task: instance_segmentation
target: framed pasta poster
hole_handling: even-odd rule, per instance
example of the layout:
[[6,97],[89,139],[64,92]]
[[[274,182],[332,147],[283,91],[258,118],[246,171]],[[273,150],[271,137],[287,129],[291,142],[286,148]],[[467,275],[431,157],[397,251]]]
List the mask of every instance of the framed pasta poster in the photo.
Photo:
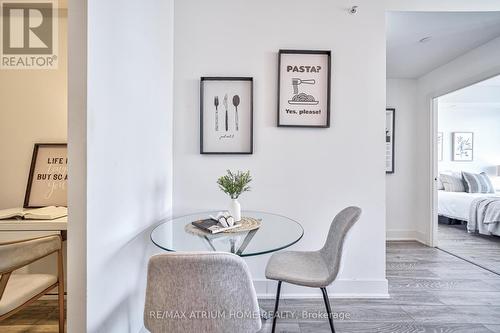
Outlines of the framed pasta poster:
[[49,206],[67,206],[67,144],[63,143],[36,143],[34,147],[24,202],[24,208],[33,208]]
[[277,125],[280,127],[309,127],[328,128],[330,125],[330,103],[331,71],[330,67],[331,61],[331,51],[299,50],[279,50],[278,100],[278,106]]
[[394,149],[394,142],[395,136],[394,138],[395,120],[395,108],[386,108],[386,127],[385,131],[386,135],[385,134],[386,152],[386,173],[390,174],[394,173],[395,158]]

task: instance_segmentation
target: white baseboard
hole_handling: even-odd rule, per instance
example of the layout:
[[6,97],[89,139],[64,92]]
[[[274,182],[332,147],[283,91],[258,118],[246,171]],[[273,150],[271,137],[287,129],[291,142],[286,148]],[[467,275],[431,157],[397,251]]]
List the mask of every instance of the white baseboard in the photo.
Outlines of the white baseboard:
[[389,241],[410,240],[417,240],[417,236],[418,232],[414,230],[402,230],[392,229],[386,231],[386,239]]
[[429,243],[428,238],[424,233],[416,231],[416,238],[415,240],[425,245],[430,246],[430,241]]
[[403,230],[391,229],[386,231],[386,240],[389,241],[417,241],[426,245],[428,245],[427,238],[424,233],[414,230]]
[[[389,298],[388,289],[388,282],[385,278],[381,280],[337,280],[331,285],[327,289],[329,297],[336,298]],[[286,283],[282,283],[282,287],[281,294],[283,298],[320,298],[323,296],[319,288],[311,288],[298,286]],[[261,298],[275,298],[277,285],[277,281],[265,280],[255,280],[253,281],[258,297]]]

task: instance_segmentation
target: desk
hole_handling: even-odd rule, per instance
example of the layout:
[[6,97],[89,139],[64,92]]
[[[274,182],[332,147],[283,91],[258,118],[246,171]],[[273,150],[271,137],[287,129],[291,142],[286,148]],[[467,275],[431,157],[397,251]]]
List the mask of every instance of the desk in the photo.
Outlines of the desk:
[[57,232],[61,234],[63,240],[66,240],[68,219],[67,216],[52,220],[24,220],[10,219],[0,220],[0,232],[4,232],[37,231],[48,231]]

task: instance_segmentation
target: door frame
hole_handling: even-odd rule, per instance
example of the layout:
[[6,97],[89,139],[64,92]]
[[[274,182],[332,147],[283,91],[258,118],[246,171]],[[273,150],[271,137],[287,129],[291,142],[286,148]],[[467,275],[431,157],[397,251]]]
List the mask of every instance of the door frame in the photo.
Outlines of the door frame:
[[446,88],[436,91],[428,95],[427,101],[429,106],[429,127],[430,131],[429,150],[430,154],[428,170],[430,175],[429,184],[429,188],[431,192],[429,196],[429,205],[430,209],[429,216],[429,221],[430,225],[428,237],[428,245],[432,247],[438,247],[438,200],[437,185],[438,169],[437,144],[438,122],[438,99],[443,96],[448,94],[454,92],[500,75],[500,68],[494,68],[494,69],[481,73],[472,77],[464,78],[450,85]]

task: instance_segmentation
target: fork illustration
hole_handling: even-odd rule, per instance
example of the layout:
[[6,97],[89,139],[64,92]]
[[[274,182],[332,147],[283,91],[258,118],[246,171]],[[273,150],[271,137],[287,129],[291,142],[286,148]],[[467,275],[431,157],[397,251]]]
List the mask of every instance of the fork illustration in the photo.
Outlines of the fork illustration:
[[218,131],[219,129],[218,114],[218,110],[219,100],[218,96],[215,96],[214,99],[214,103],[216,111],[215,116],[215,131]]

